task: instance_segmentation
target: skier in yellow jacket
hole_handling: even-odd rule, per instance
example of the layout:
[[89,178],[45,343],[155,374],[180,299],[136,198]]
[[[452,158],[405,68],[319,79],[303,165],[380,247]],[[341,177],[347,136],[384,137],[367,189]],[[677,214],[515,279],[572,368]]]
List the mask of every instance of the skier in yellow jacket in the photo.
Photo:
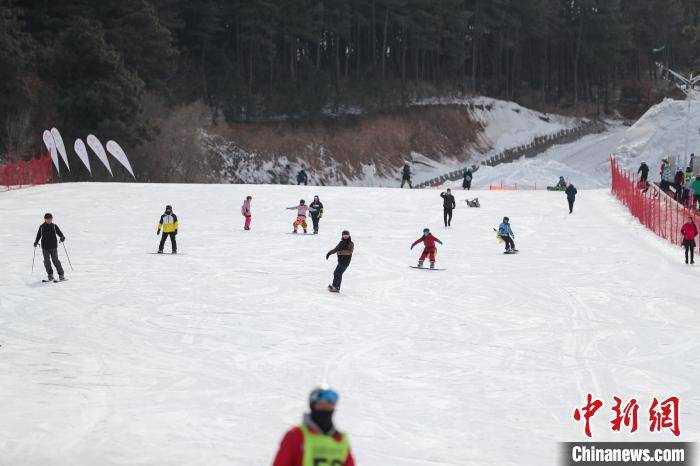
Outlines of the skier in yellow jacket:
[[172,253],[176,255],[177,251],[176,237],[178,230],[178,221],[177,217],[172,210],[172,206],[166,205],[165,212],[161,217],[158,226],[157,235],[160,235],[162,229],[162,235],[159,246],[158,253],[162,254],[165,243],[168,236],[170,237],[172,249]]

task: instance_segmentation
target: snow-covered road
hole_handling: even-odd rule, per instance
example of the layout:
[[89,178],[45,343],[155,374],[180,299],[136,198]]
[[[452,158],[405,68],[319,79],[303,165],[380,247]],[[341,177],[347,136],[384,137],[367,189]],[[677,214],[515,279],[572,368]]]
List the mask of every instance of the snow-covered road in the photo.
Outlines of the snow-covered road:
[[[97,184],[60,184],[0,194],[2,266],[0,278],[0,465],[222,465],[261,466],[270,464],[283,431],[299,421],[309,389],[324,381],[341,391],[336,423],[348,433],[359,466],[468,465],[555,465],[559,441],[583,439],[583,428],[571,414],[589,391],[606,402],[605,412],[592,419],[594,440],[631,440],[629,435],[609,432],[611,396],[636,397],[645,407],[652,396],[680,395],[682,440],[699,440],[700,317],[694,297],[700,270],[682,265],[682,252],[653,237],[631,219],[606,190],[581,191],[574,215],[569,215],[561,192],[470,192],[481,199],[482,209],[467,209],[460,190],[452,229],[441,228],[441,200],[433,190],[267,186]],[[32,241],[45,211],[51,211],[65,234],[75,273],[61,254],[70,281],[43,285],[40,260],[31,276]],[[290,236],[293,213],[283,209],[319,193],[326,210],[319,236]],[[335,262],[323,259],[346,227],[352,232],[356,252],[339,296],[326,291]],[[408,248],[426,225],[445,243],[437,259],[447,272],[412,271],[419,252]],[[181,221],[178,256],[155,256],[157,219],[168,202]],[[510,217],[520,255],[504,256],[492,230],[505,214]],[[253,231],[243,232],[239,208],[245,194],[253,194]],[[671,433],[648,434],[644,411],[634,440],[673,440]]]

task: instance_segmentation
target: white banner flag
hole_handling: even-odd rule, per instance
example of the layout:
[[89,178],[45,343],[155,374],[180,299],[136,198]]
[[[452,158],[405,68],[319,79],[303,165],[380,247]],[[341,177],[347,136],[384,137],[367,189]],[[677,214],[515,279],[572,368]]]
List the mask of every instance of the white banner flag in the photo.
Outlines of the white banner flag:
[[106,145],[107,151],[128,170],[131,175],[135,178],[132,168],[128,159],[122,148],[115,141],[109,140]]
[[44,143],[49,151],[51,158],[58,173],[60,174],[60,170],[58,158],[56,151],[55,143],[52,135],[50,131],[45,130],[43,134],[43,139]]
[[77,139],[74,144],[74,149],[76,153],[85,166],[91,174],[91,169],[87,151],[86,147],[84,143],[81,139]]
[[91,134],[87,138],[87,142],[89,146],[108,170],[113,177],[113,174],[106,155],[104,148],[98,138]]
[[58,152],[65,163],[70,172],[70,169],[66,151],[64,143],[62,138],[58,130],[55,127],[51,129],[51,134],[54,140],[56,148],[57,148]]

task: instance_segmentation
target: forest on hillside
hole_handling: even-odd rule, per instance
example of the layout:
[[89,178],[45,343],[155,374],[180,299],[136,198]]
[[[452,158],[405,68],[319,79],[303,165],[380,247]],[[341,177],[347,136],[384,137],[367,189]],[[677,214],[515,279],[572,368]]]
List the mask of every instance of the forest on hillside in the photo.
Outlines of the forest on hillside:
[[[158,150],[147,144],[169,127],[195,127],[205,121],[215,124],[288,118],[305,120],[334,113],[381,110],[399,107],[418,97],[473,93],[514,100],[538,107],[574,108],[590,103],[608,112],[623,85],[655,78],[655,60],[682,70],[693,70],[700,47],[700,0],[99,0],[0,0],[0,154],[22,153],[35,147],[42,129],[56,125],[70,139],[96,132],[117,140],[132,153]],[[146,169],[158,171],[157,164]]]

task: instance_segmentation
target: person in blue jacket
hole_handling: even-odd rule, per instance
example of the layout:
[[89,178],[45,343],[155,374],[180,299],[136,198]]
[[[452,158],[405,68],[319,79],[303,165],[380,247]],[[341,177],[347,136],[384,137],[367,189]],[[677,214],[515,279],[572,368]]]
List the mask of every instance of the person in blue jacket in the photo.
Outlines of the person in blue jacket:
[[502,222],[499,226],[498,230],[498,234],[505,243],[505,252],[516,252],[515,245],[513,240],[514,234],[509,223],[509,217],[504,217]]

